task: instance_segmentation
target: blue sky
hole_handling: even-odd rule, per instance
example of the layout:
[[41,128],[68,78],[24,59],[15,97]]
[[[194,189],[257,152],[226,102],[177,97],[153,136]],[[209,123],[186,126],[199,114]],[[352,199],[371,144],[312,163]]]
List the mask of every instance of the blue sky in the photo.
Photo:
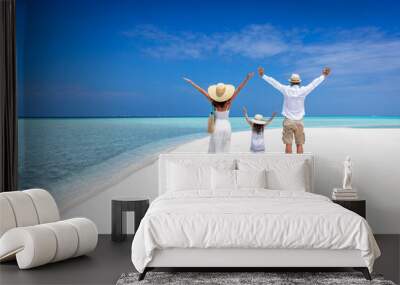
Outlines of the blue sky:
[[[258,65],[264,66],[267,74],[284,83],[292,72],[299,72],[306,83],[319,75],[324,65],[332,68],[332,76],[307,98],[306,111],[308,115],[400,115],[400,15],[400,1],[184,1],[60,0],[18,0],[17,5],[17,32],[19,111],[20,116],[190,116],[207,115],[211,107],[205,99],[182,80],[182,76],[188,77],[206,89],[208,85],[223,82],[238,85],[249,71],[255,71]],[[247,106],[250,112],[268,113],[281,110],[282,96],[255,75],[233,105],[231,114],[240,115],[241,106]]]

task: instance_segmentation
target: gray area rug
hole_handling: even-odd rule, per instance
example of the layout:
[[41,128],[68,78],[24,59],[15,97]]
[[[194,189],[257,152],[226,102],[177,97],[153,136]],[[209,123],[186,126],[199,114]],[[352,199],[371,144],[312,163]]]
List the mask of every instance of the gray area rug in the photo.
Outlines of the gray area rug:
[[392,281],[384,280],[381,275],[372,275],[373,281],[366,280],[360,272],[320,272],[316,273],[306,272],[220,272],[148,272],[144,280],[138,281],[138,273],[132,273],[122,274],[116,284],[118,285],[155,284],[161,285],[166,284],[176,285],[193,284],[211,284],[215,285],[250,284],[284,285],[301,284],[319,284],[338,285],[363,284],[396,285]]

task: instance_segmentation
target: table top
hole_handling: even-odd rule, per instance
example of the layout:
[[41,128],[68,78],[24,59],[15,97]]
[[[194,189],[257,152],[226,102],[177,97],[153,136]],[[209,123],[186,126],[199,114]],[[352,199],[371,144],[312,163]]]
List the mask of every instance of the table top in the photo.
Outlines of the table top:
[[360,198],[356,198],[358,199],[332,199],[332,201],[344,202],[348,202],[361,201],[365,201],[367,200]]
[[121,201],[125,202],[134,201],[147,201],[151,200],[147,197],[115,197],[111,199],[113,200],[111,201]]

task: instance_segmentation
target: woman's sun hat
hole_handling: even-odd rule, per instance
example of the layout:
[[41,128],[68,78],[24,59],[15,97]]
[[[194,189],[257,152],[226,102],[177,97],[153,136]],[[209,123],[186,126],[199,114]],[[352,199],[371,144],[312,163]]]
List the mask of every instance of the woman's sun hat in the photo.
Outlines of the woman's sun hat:
[[255,124],[264,125],[267,123],[264,119],[263,117],[264,116],[260,114],[256,114],[252,120],[251,118],[251,122]]
[[211,99],[217,102],[224,102],[232,98],[233,95],[235,91],[235,87],[233,85],[221,83],[217,83],[219,84],[209,86],[208,89],[208,93]]
[[301,79],[299,74],[293,73],[290,78],[289,81],[291,83],[301,83]]

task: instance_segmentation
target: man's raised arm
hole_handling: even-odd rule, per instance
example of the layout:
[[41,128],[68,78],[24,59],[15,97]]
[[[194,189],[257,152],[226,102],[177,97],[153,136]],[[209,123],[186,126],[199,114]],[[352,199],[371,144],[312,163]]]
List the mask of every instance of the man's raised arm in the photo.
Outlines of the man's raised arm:
[[322,72],[322,75],[313,80],[313,81],[306,86],[305,87],[307,91],[307,95],[319,85],[323,82],[325,78],[329,75],[331,71],[330,68],[324,68]]
[[258,68],[258,72],[261,78],[263,79],[271,85],[278,90],[283,93],[284,91],[285,86],[283,85],[279,82],[273,78],[268,76],[264,74],[264,68],[260,67]]

